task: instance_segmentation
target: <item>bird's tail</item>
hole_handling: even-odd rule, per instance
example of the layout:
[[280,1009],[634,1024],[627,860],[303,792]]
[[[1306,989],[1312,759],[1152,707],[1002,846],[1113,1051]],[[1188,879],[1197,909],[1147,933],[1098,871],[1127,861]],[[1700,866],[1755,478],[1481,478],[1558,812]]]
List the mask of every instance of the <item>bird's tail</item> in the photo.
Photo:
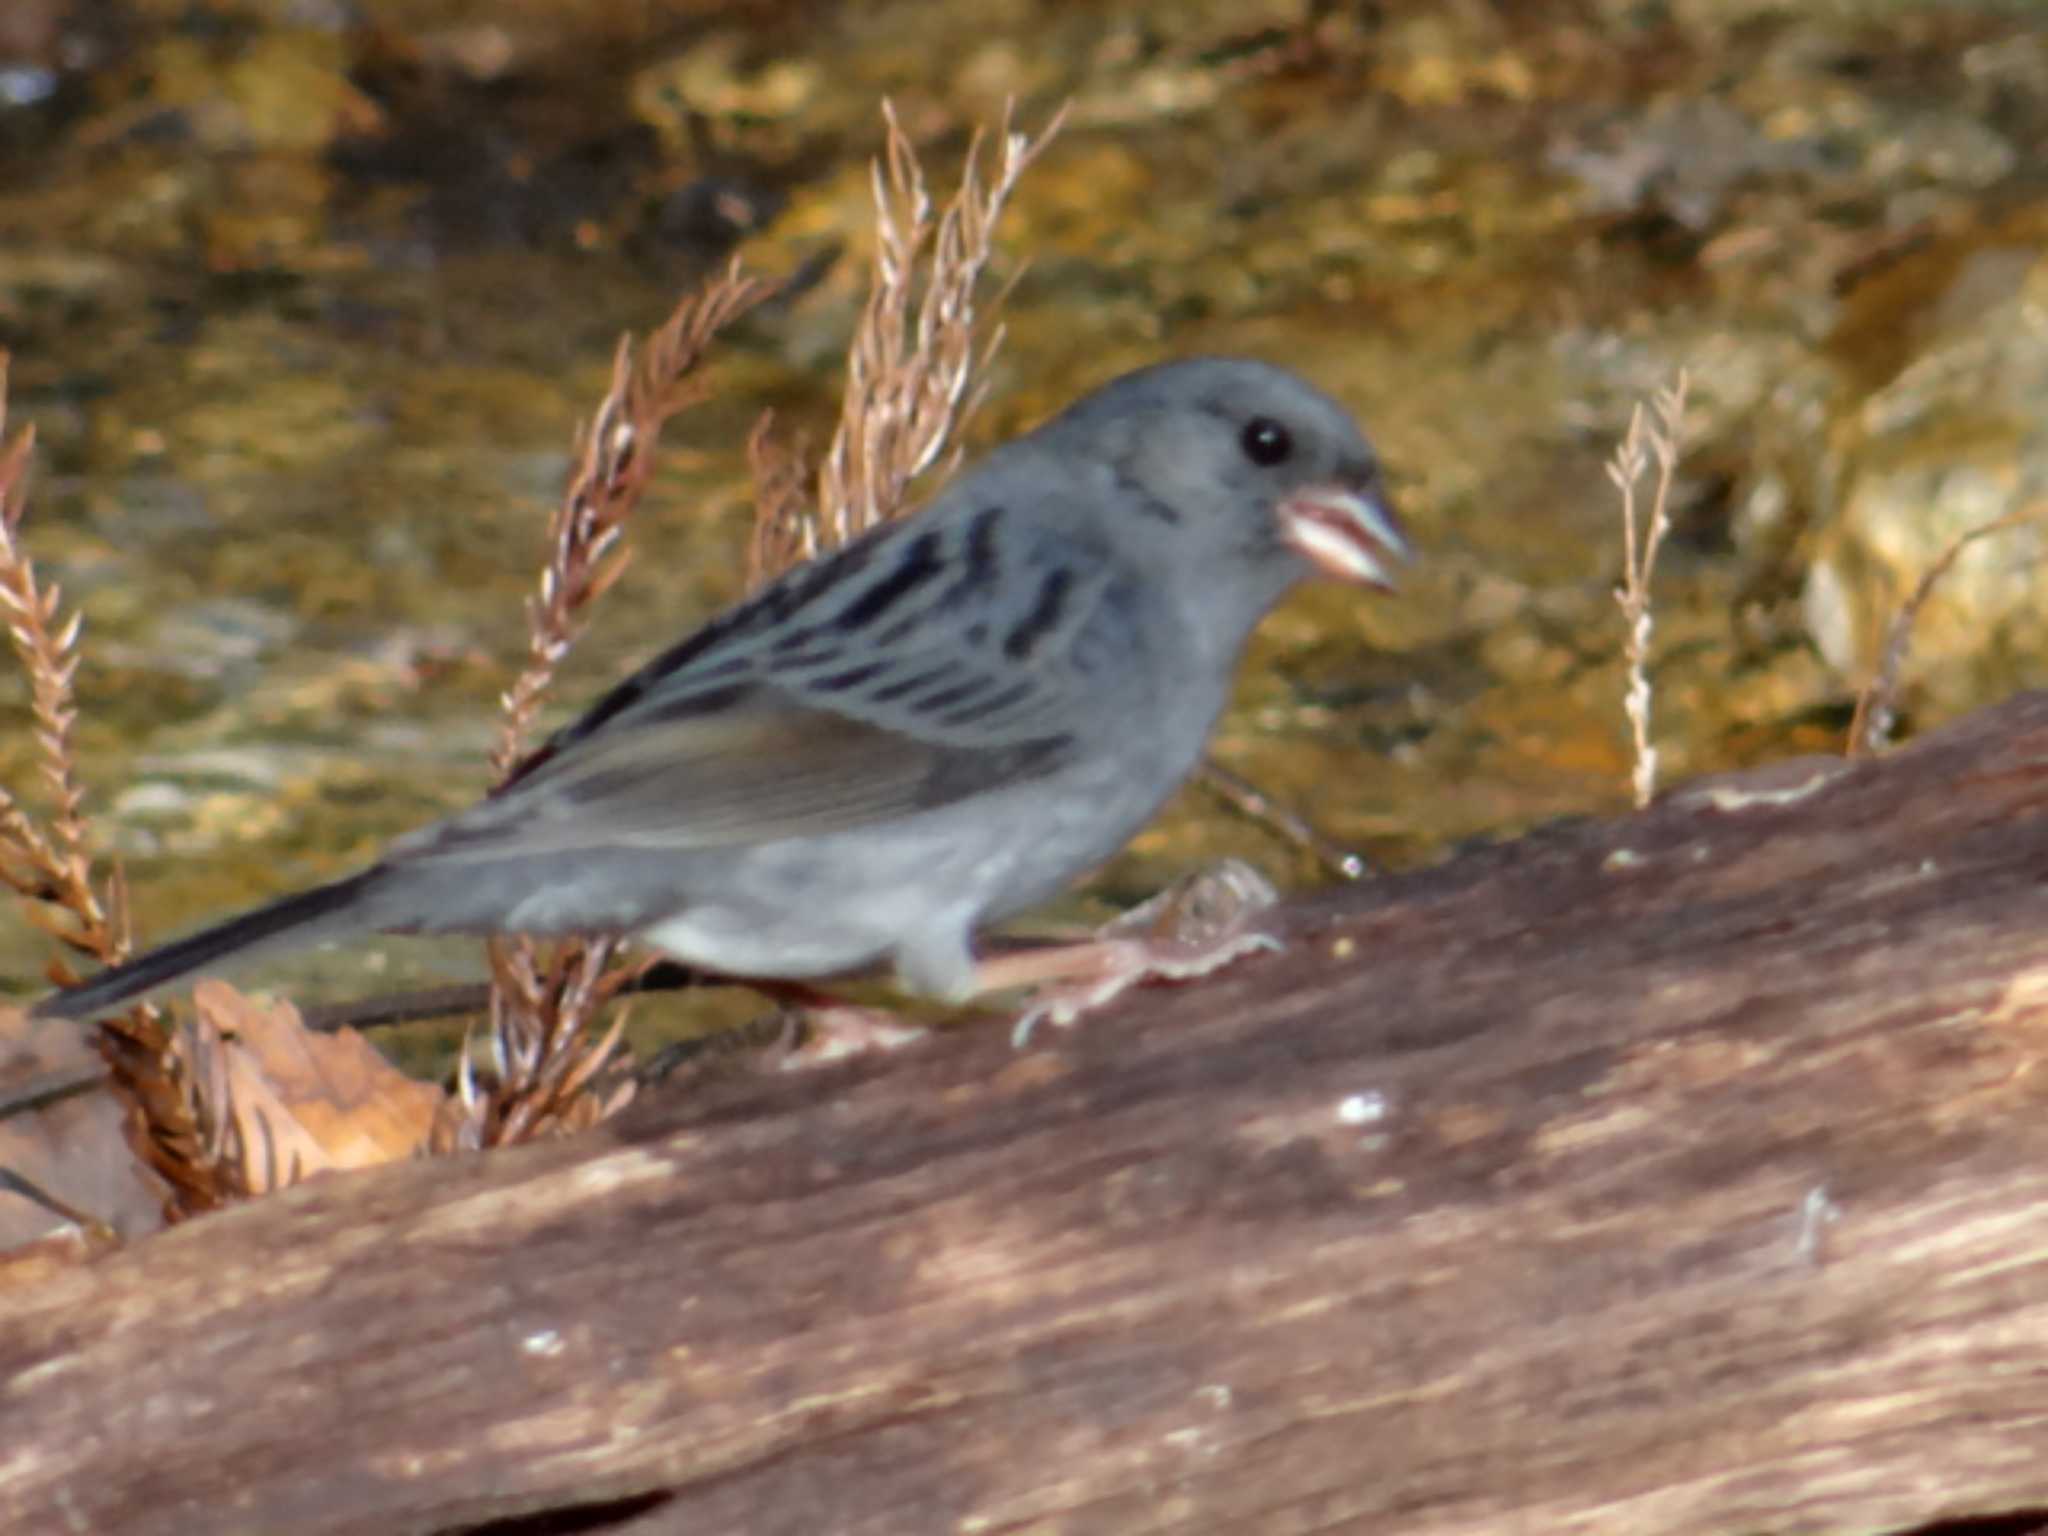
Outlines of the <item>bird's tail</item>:
[[33,1018],[91,1019],[140,998],[227,957],[261,949],[296,947],[366,926],[363,897],[376,868],[351,877],[290,896],[152,950],[39,1000],[30,1011]]

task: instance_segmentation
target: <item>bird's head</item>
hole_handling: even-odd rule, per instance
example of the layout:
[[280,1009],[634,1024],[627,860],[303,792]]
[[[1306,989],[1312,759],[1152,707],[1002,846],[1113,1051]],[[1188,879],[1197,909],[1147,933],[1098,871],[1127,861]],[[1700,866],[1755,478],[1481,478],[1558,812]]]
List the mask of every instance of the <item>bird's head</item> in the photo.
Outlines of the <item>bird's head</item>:
[[1078,403],[1045,430],[1077,462],[1095,462],[1109,479],[1103,502],[1115,510],[1113,537],[1218,581],[1239,580],[1262,610],[1298,580],[1318,574],[1386,591],[1414,555],[1407,533],[1388,502],[1378,458],[1348,411],[1289,370],[1249,359],[1203,358],[1164,364],[1128,375]]

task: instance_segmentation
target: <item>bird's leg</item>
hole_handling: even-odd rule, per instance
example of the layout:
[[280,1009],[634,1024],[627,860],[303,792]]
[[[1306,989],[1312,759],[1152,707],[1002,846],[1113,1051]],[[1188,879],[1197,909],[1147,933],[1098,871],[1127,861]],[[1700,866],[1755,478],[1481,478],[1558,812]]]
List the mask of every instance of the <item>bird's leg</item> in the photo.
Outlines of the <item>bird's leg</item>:
[[1032,1001],[1013,1026],[1013,1042],[1022,1049],[1041,1020],[1066,1028],[1131,987],[1149,980],[1186,980],[1215,971],[1252,952],[1282,948],[1278,940],[1252,926],[1278,900],[1274,886],[1248,864],[1232,859],[1175,883],[1157,896],[1114,919],[1089,940],[1008,953],[982,961],[976,977],[984,991],[1032,985]]
[[[1089,938],[1016,949],[982,959],[973,968],[974,993],[1031,988],[1030,1002],[1014,1023],[1013,1042],[1022,1049],[1040,1021],[1067,1028],[1136,985],[1153,980],[1184,981],[1216,971],[1252,952],[1282,948],[1278,940],[1253,925],[1279,899],[1272,885],[1250,865],[1234,858],[1178,881],[1153,898],[1118,916]],[[747,984],[782,1006],[785,1021],[779,1070],[799,1070],[863,1052],[901,1048],[930,1032],[910,1016],[854,1001],[799,982],[750,980]]]

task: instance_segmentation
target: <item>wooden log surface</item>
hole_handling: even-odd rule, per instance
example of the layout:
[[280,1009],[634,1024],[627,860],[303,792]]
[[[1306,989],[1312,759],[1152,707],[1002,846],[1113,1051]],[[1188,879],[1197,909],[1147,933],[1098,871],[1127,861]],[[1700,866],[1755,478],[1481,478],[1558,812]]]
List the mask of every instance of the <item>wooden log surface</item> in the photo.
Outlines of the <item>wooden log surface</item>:
[[1884,1530],[2048,1506],[2048,1072],[2033,1070],[2048,1032],[2048,695],[2028,695],[1875,762],[1808,759],[1678,789],[1641,816],[1571,824],[1284,909],[1289,948],[1186,988],[1159,988],[1019,1053],[989,1021],[830,1069],[726,1078],[650,1101],[575,1141],[329,1179],[199,1221],[0,1298],[0,1530],[331,1533],[608,1531],[1185,1533]]

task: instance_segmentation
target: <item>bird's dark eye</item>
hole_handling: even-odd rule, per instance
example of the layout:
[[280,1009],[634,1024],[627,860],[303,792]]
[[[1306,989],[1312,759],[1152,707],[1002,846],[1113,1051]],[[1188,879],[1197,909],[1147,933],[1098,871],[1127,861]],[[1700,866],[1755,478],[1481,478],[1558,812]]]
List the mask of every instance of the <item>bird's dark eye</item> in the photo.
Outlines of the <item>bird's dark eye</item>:
[[1292,436],[1283,425],[1270,418],[1257,416],[1245,426],[1240,439],[1242,450],[1254,464],[1264,467],[1272,467],[1287,459],[1293,451]]

